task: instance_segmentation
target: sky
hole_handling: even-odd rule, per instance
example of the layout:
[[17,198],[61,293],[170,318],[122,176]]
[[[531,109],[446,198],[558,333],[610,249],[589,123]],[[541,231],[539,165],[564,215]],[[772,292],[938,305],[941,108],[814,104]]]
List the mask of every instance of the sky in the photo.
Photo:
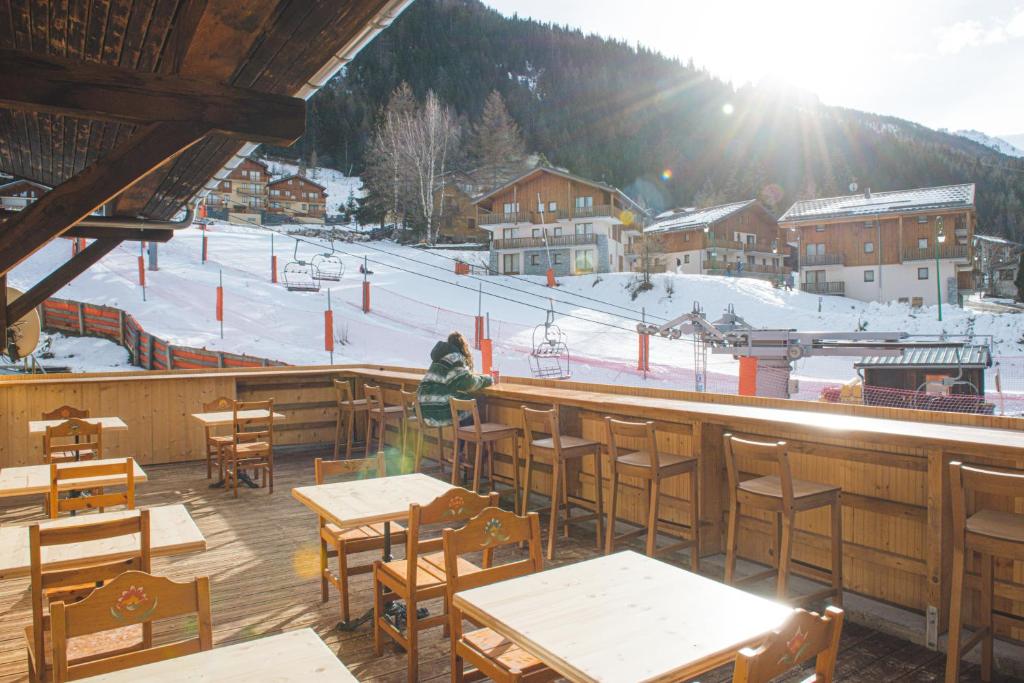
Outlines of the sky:
[[671,57],[689,60],[737,86],[747,83],[780,82],[815,93],[825,103],[904,118],[933,128],[976,129],[991,135],[1024,135],[1024,0],[862,0],[844,3],[837,0],[629,0],[483,0],[498,11],[577,27],[583,30],[649,47]]

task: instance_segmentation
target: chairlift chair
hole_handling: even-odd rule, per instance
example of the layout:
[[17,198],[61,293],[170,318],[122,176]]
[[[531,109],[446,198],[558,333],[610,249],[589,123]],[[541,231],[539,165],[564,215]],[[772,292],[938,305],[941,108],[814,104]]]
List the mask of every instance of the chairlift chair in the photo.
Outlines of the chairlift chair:
[[567,379],[571,377],[571,360],[569,351],[566,341],[566,336],[554,322],[554,309],[548,311],[545,322],[534,329],[532,349],[530,357],[531,374],[536,378],[543,379]]
[[320,288],[320,284],[317,270],[313,263],[300,260],[297,253],[298,242],[296,239],[293,260],[285,265],[283,271],[283,283],[288,291],[318,292]]
[[311,260],[311,264],[314,270],[316,279],[321,280],[336,282],[341,280],[344,273],[344,265],[341,259],[333,251],[315,255]]

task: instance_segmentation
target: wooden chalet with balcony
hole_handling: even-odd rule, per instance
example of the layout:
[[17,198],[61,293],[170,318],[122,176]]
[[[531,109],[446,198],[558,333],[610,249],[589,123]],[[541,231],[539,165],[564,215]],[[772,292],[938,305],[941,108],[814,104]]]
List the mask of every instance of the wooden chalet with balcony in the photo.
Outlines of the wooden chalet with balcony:
[[283,216],[286,222],[323,224],[326,213],[327,188],[302,175],[290,175],[267,183],[268,200],[266,212]]
[[47,186],[25,179],[16,179],[0,184],[0,209],[7,211],[21,211],[51,189]]
[[[653,270],[683,273],[744,276],[775,280],[789,272],[784,263],[785,253],[779,249],[777,221],[756,198],[745,201],[699,209],[682,209],[664,213],[643,231],[642,242],[635,242],[631,250],[638,254],[645,251],[653,262]],[[642,265],[638,259],[635,269]]]
[[550,268],[558,275],[614,272],[626,270],[626,246],[631,235],[638,234],[645,220],[643,210],[620,190],[606,184],[579,177],[557,169],[538,167],[476,200],[477,224],[491,234],[491,270],[496,273],[542,275]]
[[210,191],[206,198],[206,203],[208,215],[241,224],[262,224],[261,216],[267,205],[267,187],[270,176],[268,165],[257,159],[245,158],[221,180],[217,182],[216,188]]
[[972,238],[975,226],[974,184],[957,185],[854,195],[797,201],[780,219],[781,240],[797,244],[799,251],[800,289],[811,293],[842,295],[865,301],[903,301],[918,305],[935,305],[939,299],[940,290],[943,303],[956,303],[959,296],[973,291]]

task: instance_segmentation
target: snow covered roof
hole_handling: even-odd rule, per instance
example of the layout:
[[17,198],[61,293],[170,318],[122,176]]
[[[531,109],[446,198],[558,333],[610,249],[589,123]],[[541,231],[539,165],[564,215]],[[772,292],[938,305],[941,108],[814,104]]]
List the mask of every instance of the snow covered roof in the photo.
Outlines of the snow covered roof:
[[659,232],[667,232],[700,229],[707,225],[711,225],[755,203],[756,199],[710,207],[698,210],[686,210],[674,213],[665,218],[661,219],[644,229],[644,233]]
[[1016,242],[1003,238],[989,235],[975,234],[974,239],[978,241],[987,242],[995,244],[1011,246],[1022,246],[1021,243]]
[[26,179],[17,179],[1,184],[0,185],[0,195],[6,190],[14,189],[14,187],[26,184],[33,186],[44,191],[45,192],[50,190],[50,187],[34,181]]
[[991,359],[988,346],[982,345],[907,348],[903,349],[902,355],[863,357],[853,366],[858,369],[884,367],[954,368],[963,367],[986,368],[991,366]]
[[974,206],[975,184],[966,184],[852,195],[828,198],[796,201],[779,220],[783,222],[802,222],[833,218],[871,216],[934,209],[965,208]]
[[305,176],[298,174],[291,174],[271,181],[267,183],[268,186],[279,184],[291,179],[295,179],[300,180],[317,187],[322,190],[326,190],[326,187],[312,180]]
[[647,215],[647,211],[620,189],[610,185],[572,174],[561,169],[548,166],[538,166],[476,198],[473,203],[478,203],[516,184],[537,173],[544,172],[595,187],[615,194],[634,207],[641,215]]

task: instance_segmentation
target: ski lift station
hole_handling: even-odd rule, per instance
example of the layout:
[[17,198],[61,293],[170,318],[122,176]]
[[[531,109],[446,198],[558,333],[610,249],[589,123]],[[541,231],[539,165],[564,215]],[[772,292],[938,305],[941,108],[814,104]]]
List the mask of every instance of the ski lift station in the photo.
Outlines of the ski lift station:
[[878,387],[933,394],[979,396],[985,396],[985,371],[993,365],[989,347],[985,345],[971,345],[912,348],[905,348],[900,355],[872,356],[864,357],[854,364],[854,368],[861,374],[866,386]]

